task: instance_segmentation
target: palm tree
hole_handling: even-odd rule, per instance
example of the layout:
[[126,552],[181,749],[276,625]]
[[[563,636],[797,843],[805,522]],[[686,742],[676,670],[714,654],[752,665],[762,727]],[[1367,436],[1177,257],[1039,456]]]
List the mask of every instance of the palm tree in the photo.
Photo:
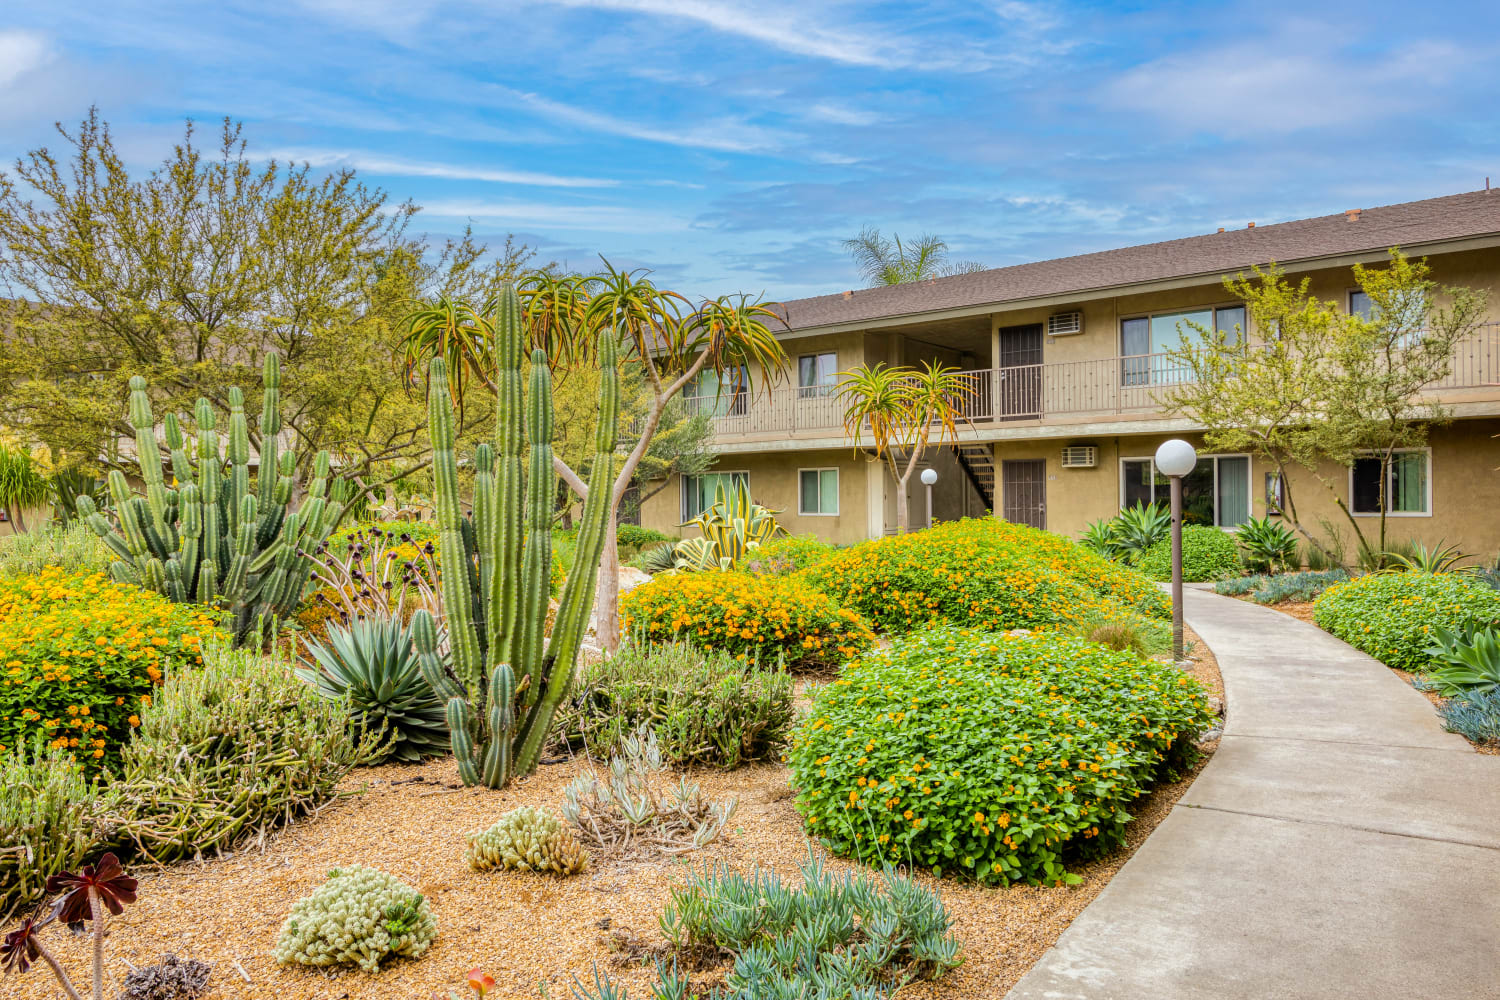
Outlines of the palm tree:
[[934,235],[924,235],[912,243],[904,243],[897,233],[887,241],[876,227],[864,227],[858,237],[843,241],[844,248],[851,254],[858,269],[870,286],[893,285],[984,270],[984,265],[973,261],[947,262],[947,243]]
[[[869,430],[877,457],[883,457],[898,485],[896,496],[896,518],[900,532],[909,531],[907,486],[929,443],[941,443],[956,436],[956,424],[973,389],[958,369],[930,361],[919,368],[886,365],[862,366],[841,375],[835,394],[845,405],[844,432],[858,446],[865,428]],[[898,465],[896,451],[909,448],[903,465]]]

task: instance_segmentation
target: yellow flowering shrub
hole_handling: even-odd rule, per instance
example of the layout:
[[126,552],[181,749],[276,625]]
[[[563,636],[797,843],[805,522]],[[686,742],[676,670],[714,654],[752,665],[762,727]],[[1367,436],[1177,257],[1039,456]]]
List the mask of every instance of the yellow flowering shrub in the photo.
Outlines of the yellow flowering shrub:
[[703,649],[724,649],[736,655],[773,663],[781,653],[789,667],[834,666],[868,648],[875,639],[865,619],[799,579],[715,571],[663,574],[621,596],[622,623],[625,629],[653,641],[686,640]]
[[904,633],[940,622],[986,629],[1069,626],[1103,618],[1124,618],[1137,614],[1155,618],[1170,618],[1170,601],[1148,577],[1104,558],[1063,535],[990,518],[951,521],[926,530],[882,538],[839,550],[799,575],[846,607],[858,610],[874,624],[894,633]]
[[54,566],[35,575],[0,580],[0,750],[13,748],[41,733],[49,746],[67,749],[89,764],[113,760],[164,674],[181,664],[200,662],[200,642],[215,630],[215,619],[203,608],[175,603],[134,586],[113,582],[101,574],[72,574]]
[[1500,626],[1500,592],[1473,575],[1461,573],[1390,572],[1364,575],[1328,588],[1315,600],[1314,619],[1317,625],[1389,666],[1413,672],[1425,671],[1434,661],[1427,649],[1435,644],[1434,629],[1440,627],[1459,634]]
[[908,864],[989,884],[1073,882],[1066,865],[1123,844],[1129,804],[1151,784],[1188,760],[1197,737],[1212,721],[1201,685],[1172,666],[1069,636],[1046,633],[996,633],[945,627],[914,633],[846,665],[837,681],[820,688],[788,751],[798,806],[810,832],[836,853],[875,864]]

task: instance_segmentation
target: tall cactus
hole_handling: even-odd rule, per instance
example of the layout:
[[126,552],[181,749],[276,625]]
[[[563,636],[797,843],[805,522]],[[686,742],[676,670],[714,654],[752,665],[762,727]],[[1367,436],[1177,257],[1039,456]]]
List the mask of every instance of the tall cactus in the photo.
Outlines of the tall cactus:
[[155,422],[145,380],[138,375],[130,380],[129,416],[134,432],[145,496],[134,496],[123,473],[113,470],[108,481],[119,523],[117,530],[86,495],[78,498],[78,512],[118,558],[110,567],[113,578],[157,591],[174,600],[219,605],[232,612],[232,628],[237,644],[260,638],[262,625],[289,615],[301,598],[312,568],[310,554],[326,539],[343,509],[325,499],[330,465],[327,452],[319,452],[307,496],[298,512],[288,511],[294,485],[295,455],[278,452],[280,375],[278,358],[268,353],[264,364],[260,468],[252,491],[249,473],[250,443],[242,391],[230,388],[228,437],[221,447],[215,411],[206,399],[197,400],[195,411],[196,440],[185,438],[180,418],[168,413],[162,423],[176,489],[166,485]]
[[500,787],[535,768],[554,715],[569,691],[593,601],[614,472],[618,404],[617,333],[609,328],[600,333],[601,398],[589,487],[572,568],[559,603],[550,640],[543,636],[552,563],[551,508],[557,483],[552,454],[553,414],[551,378],[545,352],[532,351],[528,391],[523,393],[524,334],[520,302],[512,286],[506,285],[498,298],[494,320],[497,379],[497,441],[479,446],[475,458],[475,492],[472,521],[461,516],[453,412],[443,359],[432,359],[429,383],[429,429],[432,434],[443,594],[452,667],[445,665],[434,620],[425,610],[413,616],[413,634],[423,674],[445,705],[455,755],[464,784]]

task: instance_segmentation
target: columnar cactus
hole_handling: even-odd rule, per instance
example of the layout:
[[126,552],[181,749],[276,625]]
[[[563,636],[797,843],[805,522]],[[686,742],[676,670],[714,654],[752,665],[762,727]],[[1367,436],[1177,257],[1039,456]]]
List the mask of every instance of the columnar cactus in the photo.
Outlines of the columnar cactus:
[[163,418],[164,441],[170,453],[175,489],[165,482],[152,408],[143,377],[130,379],[129,416],[134,432],[145,496],[134,495],[123,473],[114,469],[107,480],[120,523],[117,531],[86,495],[78,499],[78,512],[119,558],[110,566],[113,578],[157,591],[175,601],[219,605],[232,611],[235,642],[242,643],[275,618],[288,616],[300,600],[312,567],[310,554],[327,538],[343,508],[326,500],[329,457],[325,451],[316,455],[313,481],[298,511],[288,510],[294,486],[295,455],[278,453],[280,376],[277,356],[268,353],[264,364],[260,465],[254,492],[249,477],[249,436],[242,393],[237,386],[229,389],[229,434],[222,451],[214,411],[206,399],[197,399],[194,421],[198,433],[192,449],[175,413]]
[[[423,610],[411,622],[423,674],[445,704],[453,749],[464,784],[497,787],[534,769],[554,715],[573,684],[576,661],[592,607],[613,478],[618,407],[617,336],[612,328],[600,332],[598,353],[602,376],[594,459],[572,567],[559,602],[550,641],[543,637],[552,564],[551,509],[556,487],[552,450],[553,422],[551,379],[545,352],[532,351],[529,390],[523,395],[523,329],[520,300],[508,284],[499,295],[494,319],[497,380],[497,447],[481,444],[475,454],[475,490],[472,521],[460,515],[454,417],[443,359],[432,359],[428,389],[443,588],[451,670],[440,655],[435,621]],[[523,434],[530,443],[523,456]]]

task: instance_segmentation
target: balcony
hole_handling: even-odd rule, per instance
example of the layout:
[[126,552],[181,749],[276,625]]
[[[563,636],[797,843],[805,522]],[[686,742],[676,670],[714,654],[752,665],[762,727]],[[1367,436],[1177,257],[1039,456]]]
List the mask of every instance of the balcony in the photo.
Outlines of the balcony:
[[[970,430],[991,430],[1007,425],[1075,425],[1163,416],[1160,396],[1188,378],[1191,373],[1165,353],[968,371],[960,373],[972,390],[963,407]],[[690,409],[711,415],[719,442],[761,439],[820,439],[843,438],[843,406],[829,387],[782,387],[733,395],[685,397]],[[1500,322],[1485,325],[1455,351],[1451,374],[1430,388],[1445,400],[1455,396],[1500,400]]]

